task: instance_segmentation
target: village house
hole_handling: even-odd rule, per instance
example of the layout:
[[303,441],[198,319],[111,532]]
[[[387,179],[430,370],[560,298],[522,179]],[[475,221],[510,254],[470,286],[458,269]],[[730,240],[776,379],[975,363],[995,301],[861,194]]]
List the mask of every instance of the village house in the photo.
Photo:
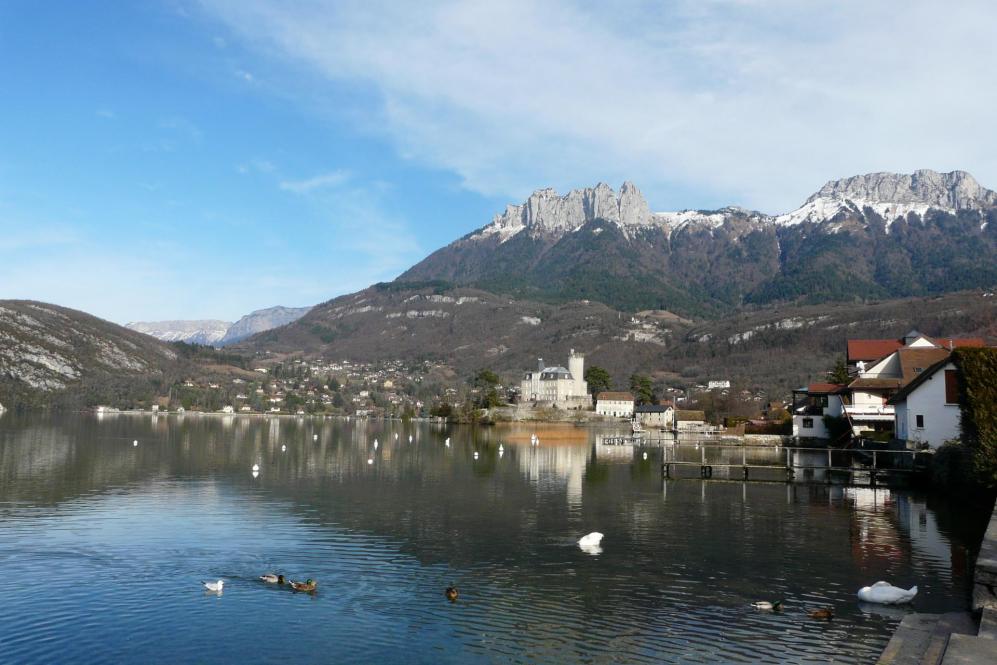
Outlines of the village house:
[[598,394],[596,398],[596,413],[600,415],[611,417],[631,418],[634,414],[634,398],[632,394],[628,392],[623,392],[605,391]]
[[908,447],[917,447],[922,444],[937,448],[947,441],[959,437],[961,414],[958,401],[959,379],[957,367],[946,357],[925,370],[890,399],[890,404],[895,408],[895,438],[908,442]]
[[546,367],[542,358],[538,358],[538,367],[536,371],[526,372],[521,382],[520,393],[522,402],[529,402],[539,405],[548,405],[563,408],[587,408],[592,404],[588,392],[587,383],[584,378],[584,356],[571,349],[567,368],[559,366]]
[[705,416],[705,412],[701,410],[676,410],[674,413],[674,428],[676,432],[688,432],[701,431],[707,428]]
[[634,415],[638,423],[645,428],[650,429],[659,429],[663,430],[672,428],[673,422],[674,409],[670,406],[658,404],[656,405],[639,405],[634,408]]
[[984,347],[984,340],[977,338],[931,338],[913,330],[900,339],[864,339],[848,340],[846,350],[846,365],[850,382],[846,384],[816,383],[794,392],[793,415],[793,435],[801,437],[830,438],[831,434],[826,427],[824,417],[843,418],[847,428],[841,436],[863,436],[876,435],[888,437],[895,432],[895,408],[891,398],[914,381],[928,368],[946,359],[955,347]]

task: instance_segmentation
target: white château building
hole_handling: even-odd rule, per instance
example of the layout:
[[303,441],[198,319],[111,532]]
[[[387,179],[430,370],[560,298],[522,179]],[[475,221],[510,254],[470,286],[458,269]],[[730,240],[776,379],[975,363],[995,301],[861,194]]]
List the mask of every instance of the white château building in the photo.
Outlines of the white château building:
[[546,405],[554,405],[560,408],[583,408],[591,406],[591,399],[588,393],[587,383],[584,379],[584,356],[571,349],[567,368],[559,366],[546,367],[542,358],[538,358],[538,367],[536,371],[526,372],[521,383],[521,402],[526,403],[538,403]]

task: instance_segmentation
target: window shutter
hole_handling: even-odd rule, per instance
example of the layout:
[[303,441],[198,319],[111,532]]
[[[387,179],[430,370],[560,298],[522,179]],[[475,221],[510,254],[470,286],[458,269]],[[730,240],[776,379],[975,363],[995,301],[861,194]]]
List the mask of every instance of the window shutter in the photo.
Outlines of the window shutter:
[[947,404],[953,404],[958,403],[958,379],[956,370],[945,370],[945,400]]

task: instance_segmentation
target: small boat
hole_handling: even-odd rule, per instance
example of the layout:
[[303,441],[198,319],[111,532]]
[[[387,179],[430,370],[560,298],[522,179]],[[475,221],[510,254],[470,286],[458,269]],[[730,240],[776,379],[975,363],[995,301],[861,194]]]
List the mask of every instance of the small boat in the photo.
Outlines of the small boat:
[[890,605],[907,603],[911,602],[918,592],[918,589],[916,585],[907,590],[893,585],[884,581],[880,581],[870,586],[864,587],[858,591],[857,595],[860,601],[874,603]]
[[644,430],[642,426],[639,421],[635,418],[635,419],[631,420],[631,428],[633,436],[639,436],[643,434]]

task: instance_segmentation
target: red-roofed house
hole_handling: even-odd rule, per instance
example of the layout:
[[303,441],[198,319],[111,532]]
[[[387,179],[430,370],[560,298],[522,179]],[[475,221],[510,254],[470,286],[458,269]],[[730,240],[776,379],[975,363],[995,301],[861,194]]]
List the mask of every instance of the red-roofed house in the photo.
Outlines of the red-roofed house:
[[851,380],[847,385],[819,383],[794,391],[793,418],[793,434],[800,437],[829,438],[823,417],[838,417],[846,419],[853,436],[880,432],[893,433],[895,425],[895,409],[890,399],[927,369],[946,359],[955,347],[985,347],[985,340],[978,338],[930,338],[916,331],[912,331],[900,339],[847,340],[848,369]]

